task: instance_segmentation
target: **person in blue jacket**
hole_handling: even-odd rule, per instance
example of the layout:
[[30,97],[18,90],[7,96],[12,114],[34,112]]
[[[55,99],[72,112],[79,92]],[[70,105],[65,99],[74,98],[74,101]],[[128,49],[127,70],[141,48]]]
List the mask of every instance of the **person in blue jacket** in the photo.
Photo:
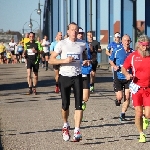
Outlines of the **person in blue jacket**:
[[[121,36],[119,32],[116,32],[114,35],[114,41],[109,43],[106,50],[106,55],[110,56],[109,57],[109,59],[111,55],[114,50],[114,49],[119,48],[122,44],[120,40],[121,40]],[[113,74],[113,80],[114,78],[114,73],[115,75],[113,67],[111,65],[111,69]]]
[[[90,61],[91,59],[90,46],[87,44],[85,51],[83,53],[83,61],[81,62],[82,68],[82,73],[83,89],[83,100],[82,109],[85,110],[86,106],[86,102],[88,101],[90,94],[90,73],[92,70],[92,66]],[[79,28],[78,39],[81,39],[79,40],[83,41],[83,37],[84,33],[82,28]]]
[[[125,34],[122,38],[122,46],[121,46],[118,48],[114,49],[110,57],[110,62],[111,66],[115,69],[113,70],[116,71],[114,81],[114,88],[116,95],[116,100],[115,102],[116,106],[120,106],[122,98],[123,98],[123,87],[124,89],[124,101],[122,105],[122,111],[120,115],[120,121],[125,121],[125,113],[127,110],[129,106],[130,100],[130,96],[129,83],[130,85],[131,81],[127,80],[123,73],[122,75],[121,67],[122,67],[125,60],[128,56],[129,55],[133,52],[133,49],[131,48],[130,47],[131,40],[129,35]],[[130,69],[129,71],[131,71]]]

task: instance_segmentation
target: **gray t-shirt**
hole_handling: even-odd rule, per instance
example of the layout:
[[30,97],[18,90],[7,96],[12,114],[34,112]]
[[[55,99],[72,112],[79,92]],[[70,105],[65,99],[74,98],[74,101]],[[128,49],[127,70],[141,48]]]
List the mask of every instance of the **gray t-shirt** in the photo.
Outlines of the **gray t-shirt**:
[[67,76],[69,77],[76,76],[80,74],[81,74],[81,66],[82,58],[82,54],[86,47],[86,43],[84,41],[78,40],[74,42],[73,42],[67,38],[66,39],[59,41],[54,50],[55,52],[61,55],[61,59],[65,59],[69,56],[70,56],[74,57],[74,61],[70,63],[66,64],[61,64],[59,73],[63,76]]

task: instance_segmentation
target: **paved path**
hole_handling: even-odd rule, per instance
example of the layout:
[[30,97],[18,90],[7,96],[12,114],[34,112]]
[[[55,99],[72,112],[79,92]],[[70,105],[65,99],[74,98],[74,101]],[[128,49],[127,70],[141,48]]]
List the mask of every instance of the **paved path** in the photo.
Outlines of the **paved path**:
[[[53,72],[50,68],[47,72],[40,68],[39,77],[39,81],[37,90],[39,95],[26,95],[27,89],[26,74],[26,70],[23,64],[11,65],[7,65],[3,64],[5,65],[0,65],[0,129],[1,141],[4,150],[65,150],[82,150],[80,149],[89,150],[141,150],[150,148],[150,128],[148,128],[146,132],[148,142],[144,144],[138,143],[138,133],[135,128],[134,123],[134,112],[131,105],[127,113],[128,119],[125,123],[120,123],[118,117],[120,113],[121,107],[115,107],[114,102],[115,97],[113,92],[112,83],[111,72],[107,70],[98,69],[97,73],[96,84],[95,83],[96,92],[91,95],[88,103],[87,108],[84,113],[84,120],[85,120],[82,124],[81,129],[83,140],[77,143],[71,142],[63,142],[61,132],[63,123],[62,123],[60,111],[61,109],[61,101],[60,94],[54,94],[54,87]],[[73,94],[71,94],[71,109],[69,119],[71,127],[71,134],[73,134],[73,130],[74,124],[73,120],[74,106],[74,101]]]

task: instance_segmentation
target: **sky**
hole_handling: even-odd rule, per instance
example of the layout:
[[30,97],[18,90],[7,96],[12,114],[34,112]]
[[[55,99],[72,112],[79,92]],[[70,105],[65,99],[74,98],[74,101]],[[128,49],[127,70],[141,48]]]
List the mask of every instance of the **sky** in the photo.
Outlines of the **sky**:
[[[22,33],[23,26],[25,30],[26,31],[31,31],[28,25],[30,24],[25,22],[28,22],[30,20],[30,16],[31,14],[31,18],[36,21],[33,21],[33,31],[38,29],[39,28],[40,20],[40,16],[34,10],[38,8],[38,4],[39,0],[0,0],[0,29],[2,29],[5,31],[11,30],[12,31],[18,31]],[[106,13],[101,13],[101,29],[108,29],[108,18],[108,14],[106,10],[107,7],[108,9],[108,0],[101,0],[101,11]],[[144,11],[145,11],[144,6],[145,5],[144,0],[137,0],[137,20],[142,20],[146,19],[143,17],[145,16]],[[120,1],[122,0],[114,0],[114,23],[116,20],[120,20]],[[42,13],[43,12],[44,7],[44,4],[45,0],[40,0],[41,6]],[[41,23],[43,23],[43,19],[41,19]],[[43,13],[42,14],[42,18],[43,17]]]

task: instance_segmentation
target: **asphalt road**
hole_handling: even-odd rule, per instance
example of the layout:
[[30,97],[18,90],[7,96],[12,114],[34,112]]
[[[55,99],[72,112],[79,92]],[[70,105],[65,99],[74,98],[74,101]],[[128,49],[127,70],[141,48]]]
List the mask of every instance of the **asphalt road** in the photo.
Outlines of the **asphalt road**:
[[[47,71],[46,71],[40,67],[39,75],[39,79],[37,91],[38,95],[26,95],[28,88],[26,80],[26,69],[23,64],[9,65],[3,64],[5,65],[0,65],[0,133],[1,149],[8,150],[64,150],[62,149],[71,150],[82,150],[80,149],[89,150],[142,150],[150,148],[150,127],[145,132],[147,136],[147,143],[138,143],[139,136],[134,124],[134,111],[131,104],[126,114],[128,120],[121,124],[118,118],[122,107],[117,107],[114,105],[115,95],[113,91],[111,72],[104,69],[98,69],[97,74],[95,88],[95,92],[91,94],[90,98],[87,104],[87,108],[84,112],[84,121],[81,126],[81,131],[83,138],[81,142],[64,142],[62,139],[62,134],[61,132],[63,123],[61,117],[61,99],[60,94],[54,94],[54,88],[55,84],[54,79],[54,74],[51,68]],[[71,126],[71,134],[73,137],[74,122],[73,118],[74,110],[74,97],[71,93],[71,100],[69,121]]]

